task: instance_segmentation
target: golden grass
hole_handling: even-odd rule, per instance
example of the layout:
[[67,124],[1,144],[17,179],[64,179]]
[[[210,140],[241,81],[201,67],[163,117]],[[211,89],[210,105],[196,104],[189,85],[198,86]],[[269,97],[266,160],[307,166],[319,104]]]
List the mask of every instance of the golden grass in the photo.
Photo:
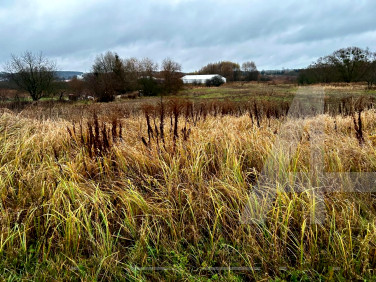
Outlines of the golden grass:
[[[146,136],[146,123],[141,115],[121,119],[123,126],[122,141],[115,144],[106,155],[90,158],[84,147],[70,137],[66,129],[72,124],[60,119],[40,121],[5,112],[0,117],[0,279],[61,280],[183,280],[300,279],[344,279],[375,278],[374,269],[376,265],[376,201],[372,193],[352,194],[337,192],[325,197],[326,219],[322,225],[311,224],[310,219],[313,206],[312,187],[307,186],[298,192],[283,190],[283,183],[268,184],[270,189],[276,191],[271,205],[267,206],[264,221],[257,224],[244,224],[241,219],[257,188],[257,179],[263,172],[266,159],[274,156],[281,172],[309,172],[311,145],[307,136],[308,129],[297,135],[298,150],[289,154],[283,148],[276,152],[272,150],[282,123],[295,127],[300,124],[304,128],[315,122],[325,125],[324,154],[324,171],[344,172],[349,171],[376,171],[376,156],[372,137],[376,131],[376,112],[363,112],[365,143],[362,147],[356,138],[351,118],[320,116],[306,120],[291,119],[264,121],[260,127],[253,126],[249,115],[216,117],[210,116],[189,127],[193,130],[187,141],[180,139],[174,144],[172,135],[167,135],[164,150],[154,142],[147,148],[141,141],[141,137]],[[219,270],[211,267],[246,267],[228,271]],[[166,267],[165,272],[152,267]]]

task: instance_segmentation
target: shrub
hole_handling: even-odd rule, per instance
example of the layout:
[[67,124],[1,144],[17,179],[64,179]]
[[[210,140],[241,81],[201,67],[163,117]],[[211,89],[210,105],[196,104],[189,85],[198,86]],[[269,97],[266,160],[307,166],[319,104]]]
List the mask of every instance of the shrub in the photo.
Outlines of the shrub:
[[161,86],[159,82],[152,78],[145,77],[140,79],[139,80],[139,85],[141,86],[142,92],[144,96],[156,96],[162,92]]
[[222,78],[221,77],[217,75],[210,79],[206,80],[205,84],[206,84],[207,87],[215,86],[218,87],[225,83],[224,82]]

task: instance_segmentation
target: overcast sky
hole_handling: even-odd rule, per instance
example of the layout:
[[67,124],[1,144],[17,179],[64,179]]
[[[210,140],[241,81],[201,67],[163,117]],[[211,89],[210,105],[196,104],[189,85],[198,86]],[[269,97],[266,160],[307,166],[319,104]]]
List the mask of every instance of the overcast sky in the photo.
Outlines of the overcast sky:
[[117,52],[123,58],[135,57],[139,58],[148,57],[160,63],[165,57],[169,57],[180,63],[184,71],[194,71],[210,62],[228,60],[240,63],[249,60],[254,60],[259,70],[305,67],[320,56],[327,55],[340,48],[351,46],[356,46],[376,51],[376,0],[340,0],[336,1],[300,0],[295,1],[289,0],[146,0],[138,1],[122,0],[0,0],[0,70],[12,54],[20,54],[26,50],[37,52],[42,51],[45,56],[55,60],[60,70],[89,71],[96,56],[109,50]]

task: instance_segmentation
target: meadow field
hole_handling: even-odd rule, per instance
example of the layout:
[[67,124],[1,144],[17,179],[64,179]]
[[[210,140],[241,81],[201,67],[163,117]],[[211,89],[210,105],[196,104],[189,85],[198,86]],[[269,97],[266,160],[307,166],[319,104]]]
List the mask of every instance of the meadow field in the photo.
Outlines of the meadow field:
[[[0,280],[149,281],[233,281],[254,280],[295,281],[376,279],[376,188],[372,183],[362,190],[348,179],[344,182],[328,184],[325,173],[356,173],[359,183],[376,170],[376,112],[374,108],[375,90],[367,90],[363,84],[339,84],[307,86],[265,83],[234,83],[215,88],[196,87],[186,88],[174,97],[145,97],[119,100],[110,103],[41,101],[37,103],[27,102],[2,102],[0,113]],[[312,162],[319,154],[320,162]]]

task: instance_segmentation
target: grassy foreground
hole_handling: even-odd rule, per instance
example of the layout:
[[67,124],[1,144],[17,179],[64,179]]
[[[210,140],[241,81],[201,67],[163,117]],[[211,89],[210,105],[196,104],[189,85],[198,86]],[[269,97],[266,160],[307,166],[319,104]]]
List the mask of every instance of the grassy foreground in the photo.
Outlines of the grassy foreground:
[[[256,126],[248,115],[215,117],[210,115],[190,126],[189,138],[176,140],[172,134],[166,134],[164,146],[153,141],[146,146],[141,140],[148,134],[144,115],[136,115],[122,119],[121,137],[100,154],[93,156],[86,145],[89,137],[76,128],[73,135],[72,123],[62,120],[39,121],[4,112],[0,118],[0,280],[134,280],[220,280],[235,281],[253,279],[297,280],[326,279],[376,279],[376,199],[372,193],[330,193],[325,196],[326,218],[322,224],[311,224],[312,202],[312,186],[308,185],[298,193],[279,189],[266,212],[264,221],[252,224],[244,223],[242,217],[256,187],[257,179],[271,153],[280,125],[304,123],[300,120],[273,119]],[[365,143],[361,146],[355,136],[352,118],[339,116],[335,118],[324,115],[303,121],[307,124],[317,122],[325,124],[324,171],[376,171],[376,153],[372,138],[376,131],[376,112],[366,111],[362,114]],[[298,139],[298,149],[289,155],[290,159],[287,165],[281,164],[280,171],[307,172],[310,168],[310,141],[304,131]],[[268,188],[277,190],[281,183],[275,183]],[[287,152],[281,150],[276,156],[286,157]],[[165,132],[171,131],[167,124]]]

